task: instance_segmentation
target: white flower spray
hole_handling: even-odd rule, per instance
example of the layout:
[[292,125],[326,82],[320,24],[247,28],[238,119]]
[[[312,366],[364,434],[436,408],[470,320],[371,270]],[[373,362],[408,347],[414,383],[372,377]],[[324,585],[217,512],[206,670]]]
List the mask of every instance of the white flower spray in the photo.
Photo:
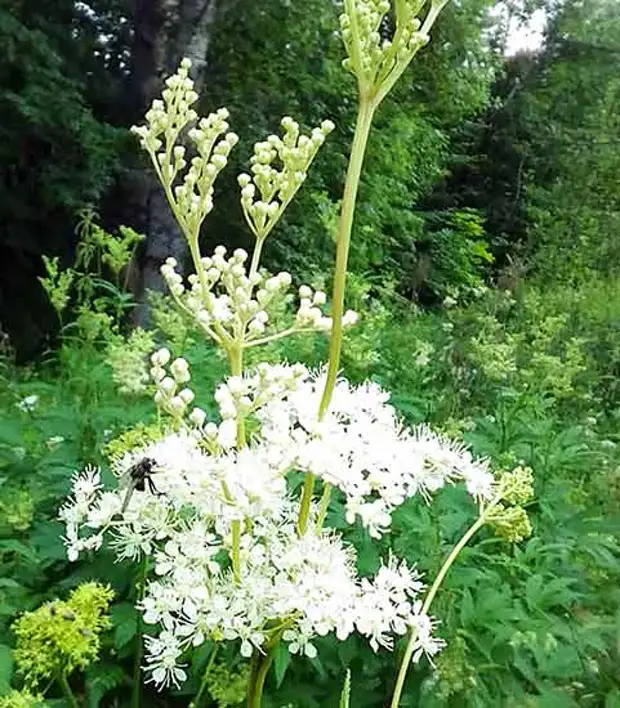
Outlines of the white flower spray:
[[[385,0],[345,0],[340,29],[348,55],[345,65],[358,79],[360,106],[338,229],[333,293],[328,311],[326,293],[301,285],[297,308],[286,327],[272,325],[293,284],[290,273],[269,274],[259,266],[263,245],[304,180],[314,158],[334,126],[328,119],[305,135],[292,117],[282,119],[282,136],[272,135],[255,145],[250,171],[239,176],[241,208],[256,242],[251,260],[241,248],[229,255],[222,245],[204,257],[199,248],[199,230],[213,206],[213,184],[238,139],[229,129],[225,108],[201,119],[192,107],[197,99],[186,59],[146,116],[146,125],[133,129],[149,155],[189,246],[195,272],[184,281],[171,257],[161,269],[177,307],[226,353],[232,374],[214,392],[220,416],[214,421],[196,404],[188,362],[163,348],[152,354],[150,371],[157,409],[168,422],[161,431],[113,458],[112,469],[119,479],[118,489],[104,490],[98,469],[89,468],[74,477],[72,497],[59,513],[66,526],[65,542],[70,560],[101,547],[107,535],[119,561],[140,561],[143,574],[138,608],[148,629],[144,666],[149,680],[161,687],[183,683],[190,650],[206,641],[238,643],[240,654],[252,660],[247,706],[260,707],[264,682],[277,645],[286,641],[290,652],[312,658],[317,655],[316,639],[332,633],[342,641],[355,631],[367,638],[373,650],[393,648],[396,637],[409,637],[391,706],[398,706],[409,662],[436,655],[445,643],[434,634],[438,622],[429,614],[430,604],[458,552],[481,525],[492,523],[509,535],[513,518],[527,531],[520,507],[532,489],[526,470],[496,479],[485,460],[475,460],[469,451],[424,427],[406,428],[389,402],[389,394],[372,382],[354,386],[338,374],[343,327],[354,325],[358,315],[344,309],[346,270],[357,188],[373,113],[418,50],[428,42],[429,31],[447,0],[433,0],[424,19],[418,19],[427,4],[421,0],[395,0],[396,31],[391,41],[382,41],[377,28],[391,5]],[[347,523],[361,523],[374,539],[389,531],[393,510],[418,494],[428,501],[443,486],[462,482],[479,509],[479,518],[461,540],[429,589],[416,569],[390,555],[372,578],[357,575],[355,550],[324,523],[332,494],[341,495]],[[325,370],[311,372],[300,364],[263,364],[244,370],[244,350],[296,333],[324,331],[330,334],[330,358]],[[301,496],[291,493],[290,473],[305,477]],[[148,480],[134,475],[148,468]],[[321,497],[315,499],[315,484],[321,484]]]

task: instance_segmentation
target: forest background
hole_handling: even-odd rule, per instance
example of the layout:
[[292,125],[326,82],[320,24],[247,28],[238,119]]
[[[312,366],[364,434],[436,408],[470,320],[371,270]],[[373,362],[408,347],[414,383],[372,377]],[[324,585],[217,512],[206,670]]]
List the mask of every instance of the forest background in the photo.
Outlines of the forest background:
[[[483,534],[463,555],[436,608],[448,646],[433,671],[426,664],[411,674],[405,706],[620,706],[620,546],[619,539],[620,459],[620,19],[616,0],[503,2],[503,10],[524,21],[543,8],[548,20],[541,48],[506,57],[507,25],[490,14],[491,0],[450,3],[437,25],[433,41],[380,111],[371,136],[354,230],[347,305],[361,312],[361,322],[348,337],[343,362],[352,380],[374,379],[393,392],[392,401],[410,422],[427,421],[464,440],[501,467],[523,462],[534,469],[537,497],[530,509],[534,535],[519,546]],[[130,585],[107,561],[68,567],[55,514],[72,472],[86,462],[101,462],[103,445],[128,426],[145,419],[150,408],[142,390],[118,391],[115,381],[118,352],[135,325],[154,326],[154,338],[193,344],[193,365],[208,382],[222,375],[223,364],[183,323],[166,316],[160,300],[147,304],[148,289],[162,290],[158,267],[171,252],[183,261],[183,241],[129,131],[185,54],[198,68],[204,112],[226,105],[241,141],[217,187],[216,208],[205,227],[205,244],[249,247],[234,181],[255,141],[274,130],[281,115],[292,115],[312,126],[329,116],[337,127],[265,253],[271,270],[289,270],[315,287],[328,287],[335,221],[355,115],[353,84],[342,69],[334,3],[323,0],[171,0],[92,0],[3,0],[0,4],[0,408],[0,694],[8,693],[13,674],[11,622],[19,614],[95,575],[112,583],[118,594],[105,651],[130,663],[138,620],[129,599]],[[272,684],[295,708],[336,705],[345,667],[354,673],[352,706],[382,706],[394,679],[393,662],[352,640],[341,645],[326,639],[319,658],[291,668],[285,655],[276,662]],[[359,530],[351,534],[363,569],[375,569],[379,551],[393,550],[433,573],[467,522],[466,502],[455,490],[431,510],[409,502],[398,512],[391,534],[378,549]],[[105,659],[85,677],[92,705],[111,705],[125,695],[126,674]],[[270,356],[316,364],[325,359],[326,344],[298,339],[272,349]],[[80,287],[55,308],[38,279],[72,266]],[[131,232],[122,231],[115,241],[131,251],[131,265],[115,270],[104,230],[118,236],[121,223],[147,236],[134,247]],[[223,661],[211,690],[212,705],[236,705],[221,686],[232,686],[236,665]],[[181,691],[169,705],[186,705]]]

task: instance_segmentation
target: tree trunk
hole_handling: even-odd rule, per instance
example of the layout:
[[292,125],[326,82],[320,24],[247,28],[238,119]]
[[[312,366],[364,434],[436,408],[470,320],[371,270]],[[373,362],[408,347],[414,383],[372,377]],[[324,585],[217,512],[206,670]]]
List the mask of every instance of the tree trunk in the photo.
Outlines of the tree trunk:
[[[204,76],[207,53],[215,11],[216,0],[134,0],[134,37],[130,93],[131,111],[135,122],[140,123],[152,100],[161,93],[164,79],[175,72],[182,58],[187,57],[193,61],[192,76],[199,87]],[[135,323],[145,327],[149,322],[149,311],[145,301],[146,290],[165,290],[159,268],[167,257],[174,256],[182,265],[187,257],[187,245],[173,217],[162,188],[155,177],[145,155],[129,172],[129,193],[132,212],[146,238],[142,251],[133,268],[132,287],[140,304],[136,311]]]

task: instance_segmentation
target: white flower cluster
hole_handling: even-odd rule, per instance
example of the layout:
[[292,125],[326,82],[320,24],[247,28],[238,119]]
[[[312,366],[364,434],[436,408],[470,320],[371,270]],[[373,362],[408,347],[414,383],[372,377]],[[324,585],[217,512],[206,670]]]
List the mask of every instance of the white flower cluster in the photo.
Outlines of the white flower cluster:
[[[137,560],[141,554],[152,555],[156,577],[149,582],[141,607],[145,623],[162,627],[158,636],[147,638],[146,665],[154,682],[165,686],[185,679],[181,661],[185,650],[209,640],[240,640],[242,655],[248,656],[266,643],[274,626],[286,627],[283,637],[292,652],[312,657],[317,654],[311,639],[333,632],[343,640],[355,630],[368,637],[373,648],[392,647],[392,635],[404,635],[410,627],[423,623],[418,596],[424,587],[415,571],[392,560],[372,579],[357,579],[354,551],[332,532],[312,533],[299,537],[296,532],[296,506],[287,497],[284,472],[261,446],[216,458],[204,454],[190,437],[173,435],[117,462],[119,474],[145,455],[158,459],[158,472],[153,475],[158,494],[135,492],[121,517],[120,510],[125,491],[103,492],[99,472],[89,469],[74,478],[74,500],[60,511],[67,526],[66,542],[70,560],[76,560],[80,552],[100,548],[104,531],[110,529],[118,558]],[[247,521],[241,541],[242,576],[237,581],[224,558],[230,551],[230,524],[237,518]],[[421,635],[420,651],[437,652],[443,644],[440,640]]]
[[[291,498],[286,476],[293,470],[311,472],[345,492],[349,523],[359,516],[374,537],[388,528],[392,509],[417,492],[428,495],[447,482],[463,478],[471,494],[488,498],[495,483],[483,462],[475,462],[467,452],[422,428],[411,431],[402,428],[385,392],[372,383],[352,388],[344,379],[337,383],[330,411],[322,421],[317,420],[318,401],[323,387],[323,375],[311,375],[302,365],[261,366],[252,374],[230,378],[215,391],[223,422],[219,428],[213,422],[173,434],[114,460],[113,470],[122,481],[117,491],[104,491],[98,470],[88,469],[73,479],[73,499],[59,512],[67,527],[65,541],[71,561],[82,552],[99,548],[107,530],[119,559],[137,560],[143,553],[152,556],[155,578],[149,582],[141,607],[146,624],[161,626],[159,634],[148,639],[146,664],[155,683],[168,684],[184,680],[183,653],[206,640],[239,640],[244,656],[264,646],[279,631],[292,652],[315,656],[314,638],[334,631],[341,640],[356,631],[369,638],[372,648],[391,647],[392,637],[416,628],[416,657],[437,653],[443,644],[433,636],[433,620],[421,612],[420,594],[424,588],[416,572],[392,558],[373,578],[357,578],[354,552],[335,532],[318,530],[313,520],[307,533],[300,536],[297,530],[299,503]],[[153,374],[169,407],[190,376],[185,360],[171,361],[167,350],[153,354]],[[261,426],[243,449],[234,449],[235,421],[252,417]],[[131,494],[127,476],[145,458],[155,461],[149,482]],[[232,432],[228,446],[211,444],[225,424]],[[239,573],[230,566],[237,552]],[[235,549],[235,525],[241,532]]]
[[[300,135],[299,124],[288,116],[282,119],[281,123],[284,133],[283,137],[271,135],[264,141],[255,143],[251,164],[252,176],[245,173],[239,175],[238,182],[241,188],[241,203],[247,222],[257,239],[264,240],[272,229],[306,178],[308,170],[325,138],[335,127],[332,121],[326,120],[321,123],[320,127],[314,128],[310,136]],[[256,198],[257,189],[261,198]]]
[[191,60],[183,59],[177,73],[166,79],[166,88],[163,92],[162,99],[155,99],[146,115],[146,126],[132,127],[132,132],[138,136],[144,149],[151,153],[157,153],[164,144],[161,138],[166,137],[171,133],[179,134],[184,127],[198,117],[197,113],[191,106],[198,100],[199,96],[194,90],[194,84],[189,75]]
[[352,0],[350,4],[352,12],[343,12],[339,18],[342,37],[348,56],[344,63],[345,68],[352,72],[361,82],[370,86],[376,86],[388,77],[397,64],[406,65],[417,51],[429,41],[428,35],[420,31],[421,23],[417,16],[424,3],[414,0],[400,0],[395,3],[395,13],[396,29],[392,40],[382,38],[380,28],[384,17],[390,10],[391,4],[389,0]]
[[256,413],[262,423],[262,437],[272,445],[284,448],[295,461],[296,468],[313,474],[343,491],[346,497],[347,519],[351,524],[357,515],[373,537],[379,537],[389,526],[393,509],[418,492],[426,496],[452,481],[463,480],[473,497],[489,499],[493,494],[493,477],[485,460],[474,460],[469,452],[460,445],[439,436],[424,426],[411,430],[402,427],[392,406],[388,404],[388,394],[371,382],[353,389],[345,379],[337,382],[329,412],[320,422],[316,415],[324,386],[324,376],[316,377],[309,376],[283,400],[266,404]]
[[[223,108],[198,121],[198,125],[188,131],[187,136],[194,146],[197,154],[191,159],[191,165],[186,172],[186,147],[176,144],[183,131],[199,117],[191,106],[199,99],[189,72],[191,65],[190,59],[183,59],[177,73],[166,80],[166,86],[161,99],[155,99],[146,115],[146,125],[132,128],[132,132],[139,137],[143,148],[149,153],[159,177],[166,191],[175,215],[188,238],[197,239],[200,226],[213,207],[213,185],[217,176],[227,163],[228,155],[238,141],[238,135],[228,131],[228,110]],[[182,183],[173,188],[176,178],[185,171]]]
[[[199,272],[188,277],[188,288],[184,285],[182,276],[176,271],[177,261],[169,257],[160,270],[178,304],[187,313],[216,341],[224,346],[242,341],[245,346],[264,341],[264,335],[268,327],[270,316],[286,298],[292,282],[291,275],[285,271],[273,276],[260,272],[248,273],[246,269],[247,253],[242,249],[237,249],[227,259],[225,246],[218,246],[211,257],[203,257],[199,263]],[[300,291],[300,304],[292,327],[270,334],[270,339],[281,337],[296,331],[316,330],[329,331],[332,326],[332,319],[324,314],[320,308],[326,303],[326,295],[321,291],[314,292],[307,286],[301,286]],[[348,310],[343,319],[343,324],[348,327],[357,321],[357,314]]]

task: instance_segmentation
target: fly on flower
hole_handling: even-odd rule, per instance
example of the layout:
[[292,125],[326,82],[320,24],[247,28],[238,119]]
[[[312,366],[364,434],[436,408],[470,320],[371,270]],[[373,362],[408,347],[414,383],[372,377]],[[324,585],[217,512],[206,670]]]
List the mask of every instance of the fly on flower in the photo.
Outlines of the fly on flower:
[[125,472],[121,481],[121,486],[128,486],[120,513],[122,516],[127,508],[134,491],[138,491],[143,492],[147,490],[154,495],[160,495],[152,479],[152,474],[157,472],[157,461],[152,458],[145,457],[133,465]]

